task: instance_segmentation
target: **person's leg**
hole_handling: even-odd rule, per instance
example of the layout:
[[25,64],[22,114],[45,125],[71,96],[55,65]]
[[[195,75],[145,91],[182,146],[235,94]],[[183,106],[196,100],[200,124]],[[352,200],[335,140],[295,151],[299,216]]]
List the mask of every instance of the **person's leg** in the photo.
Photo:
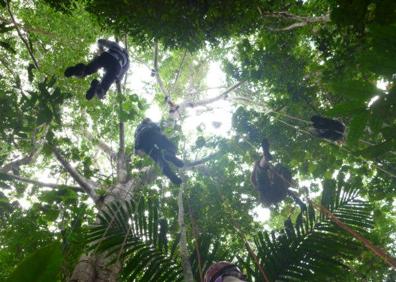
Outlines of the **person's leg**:
[[97,93],[98,98],[102,99],[103,98],[110,87],[116,80],[119,73],[121,69],[121,67],[118,61],[113,57],[109,54],[107,54],[108,56],[104,65],[103,65],[105,72],[105,73],[99,85],[96,93]]
[[184,166],[184,164],[183,160],[182,160],[177,157],[171,152],[164,151],[164,156],[165,160],[172,162],[174,165],[180,168]]
[[163,134],[159,132],[158,131],[155,135],[155,141],[158,146],[160,149],[164,150],[164,156],[165,160],[170,161],[176,166],[178,167],[182,167],[184,166],[184,162],[180,159],[176,157],[176,151],[177,149],[175,145]]
[[91,100],[94,96],[97,90],[98,84],[99,86],[99,81],[97,79],[93,79],[91,82],[91,83],[90,87],[86,93],[86,98],[87,100]]
[[155,135],[156,144],[157,144],[159,148],[171,153],[176,154],[177,149],[175,145],[163,134],[160,132],[156,132]]
[[179,185],[183,182],[182,181],[171,169],[169,165],[164,159],[160,150],[156,148],[153,147],[149,153],[149,155],[157,164],[160,168],[164,175],[170,179],[173,184]]

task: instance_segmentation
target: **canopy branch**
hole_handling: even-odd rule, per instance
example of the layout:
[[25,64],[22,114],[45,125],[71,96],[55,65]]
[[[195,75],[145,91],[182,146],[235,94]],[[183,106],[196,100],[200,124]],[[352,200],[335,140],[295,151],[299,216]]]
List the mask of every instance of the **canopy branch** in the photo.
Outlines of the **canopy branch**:
[[179,103],[178,111],[183,112],[186,108],[190,107],[191,108],[202,106],[206,106],[210,104],[226,98],[227,98],[228,94],[236,89],[242,85],[245,81],[241,81],[236,84],[230,87],[218,96],[212,98],[201,100],[196,102],[190,101],[185,101],[180,104]]
[[117,155],[111,147],[103,141],[96,138],[95,138],[91,132],[85,130],[84,132],[83,130],[83,135],[89,139],[89,140],[98,142],[97,147],[107,155],[109,156],[111,160],[115,160]]
[[184,170],[188,170],[196,167],[206,163],[207,162],[214,159],[222,154],[220,153],[222,152],[218,151],[205,157],[201,159],[190,162],[185,162],[185,166],[183,168]]
[[41,152],[42,148],[43,148],[43,144],[36,144],[33,149],[31,153],[28,155],[19,159],[6,164],[2,167],[0,169],[1,172],[6,173],[12,170],[18,170],[20,166],[26,165],[35,161],[38,157]]
[[310,24],[321,23],[327,23],[331,21],[330,16],[329,14],[324,15],[320,16],[311,16],[313,17],[305,16],[301,16],[293,14],[289,12],[284,11],[276,12],[265,12],[259,7],[257,7],[258,10],[260,14],[263,18],[272,18],[295,21],[296,22],[288,26],[281,28],[275,28],[269,27],[268,29],[272,31],[287,31],[302,27]]
[[39,186],[48,188],[63,189],[71,189],[75,190],[79,192],[83,192],[83,191],[80,187],[67,185],[63,184],[46,183],[39,181],[22,177],[14,174],[0,172],[0,175],[5,177],[7,178],[11,178],[21,182],[27,183]]
[[179,248],[182,262],[184,281],[189,282],[193,282],[194,280],[190,263],[187,243],[186,228],[184,218],[184,214],[183,191],[183,185],[180,189],[179,191],[178,200],[178,220],[180,235]]
[[168,92],[171,93],[175,89],[177,82],[180,76],[181,71],[184,64],[185,59],[187,54],[187,50],[185,50],[181,61],[178,69],[176,72],[176,76],[170,91]]
[[16,31],[17,31],[18,35],[23,42],[26,47],[29,54],[36,68],[39,69],[39,65],[33,53],[33,50],[31,50],[29,43],[23,35],[19,27],[11,10],[10,3],[9,5],[9,0],[5,0],[6,4],[7,10],[15,27]]
[[157,82],[161,90],[165,96],[169,98],[169,94],[161,78],[159,73],[158,62],[158,42],[155,42],[154,47],[154,71]]
[[55,147],[52,147],[52,150],[55,156],[64,168],[78,184],[79,184],[83,191],[87,193],[95,202],[99,199],[95,192],[96,183],[92,181],[87,179],[83,176],[73,167],[71,165],[63,156],[59,149]]

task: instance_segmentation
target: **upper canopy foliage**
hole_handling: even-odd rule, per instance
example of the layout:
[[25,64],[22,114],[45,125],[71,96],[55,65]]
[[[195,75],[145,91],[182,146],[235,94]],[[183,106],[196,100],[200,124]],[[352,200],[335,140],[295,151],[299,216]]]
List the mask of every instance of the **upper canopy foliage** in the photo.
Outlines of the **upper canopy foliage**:
[[[200,166],[185,170],[184,219],[188,241],[187,248],[196,281],[212,261],[224,259],[238,261],[250,278],[262,281],[263,276],[253,256],[245,247],[249,243],[272,281],[322,281],[329,277],[343,281],[382,281],[392,274],[386,264],[327,218],[315,205],[321,204],[376,245],[395,255],[396,136],[396,2],[391,0],[350,1],[346,0],[274,1],[167,0],[161,1],[50,0],[0,2],[0,190],[0,280],[8,278],[18,262],[48,253],[56,257],[56,269],[62,281],[69,278],[88,238],[88,249],[110,254],[112,261],[124,261],[123,277],[145,281],[174,281],[182,279],[177,197],[180,190],[171,185],[154,170],[151,160],[133,155],[133,132],[152,103],[162,112],[164,131],[178,146],[186,162],[218,152]],[[111,90],[104,101],[85,101],[84,95],[90,80],[64,79],[63,74],[65,67],[89,60],[96,39],[115,36],[128,46],[132,65],[120,96]],[[259,145],[264,136],[270,140],[274,164],[280,163],[288,167],[299,184],[295,191],[307,204],[308,210],[301,212],[289,198],[270,212],[271,218],[262,223],[253,215],[259,206],[256,193],[249,180],[253,163],[260,158]],[[218,97],[233,102],[232,128],[225,137],[209,134],[209,125],[203,122],[195,128],[188,118],[198,108],[217,113],[210,103],[203,107],[192,107],[207,98],[207,73],[219,62],[227,74],[221,91],[237,84],[237,90]],[[315,113],[342,120],[347,126],[347,141],[342,145],[325,142],[309,133],[309,119]],[[132,195],[130,201],[104,204],[110,202],[114,188],[129,184],[125,197]],[[169,106],[163,101],[166,95],[179,104],[181,114],[174,122],[169,120]],[[150,77],[155,43],[158,43],[158,77]],[[46,246],[51,242],[61,242],[63,260],[58,260],[60,252],[49,252]],[[126,168],[128,182],[118,181],[122,160]],[[15,199],[32,200],[25,210],[18,205]],[[226,119],[218,114],[214,121],[221,129]],[[95,196],[91,198],[81,183],[91,187]],[[126,146],[121,151],[122,137],[120,123]],[[38,62],[38,68],[33,66],[32,54]],[[9,9],[14,15],[17,23],[12,22]],[[96,209],[109,208],[99,215]],[[21,263],[23,272],[30,263]]]

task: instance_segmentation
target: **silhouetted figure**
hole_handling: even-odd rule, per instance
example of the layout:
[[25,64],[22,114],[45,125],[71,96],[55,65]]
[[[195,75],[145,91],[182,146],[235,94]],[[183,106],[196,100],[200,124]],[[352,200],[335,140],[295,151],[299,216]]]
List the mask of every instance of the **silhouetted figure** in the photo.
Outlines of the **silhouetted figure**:
[[172,163],[178,167],[183,167],[184,165],[183,161],[176,157],[176,147],[161,131],[159,127],[148,118],[145,118],[142,122],[137,128],[135,132],[135,151],[138,155],[144,153],[150,156],[158,165],[161,169],[165,176],[167,176],[174,184],[179,185],[182,183],[182,180],[174,173],[170,167],[168,162]]
[[312,125],[314,129],[314,133],[319,137],[327,139],[334,141],[342,141],[344,138],[345,126],[342,122],[335,120],[323,117],[318,115],[315,115],[311,117]]
[[303,209],[306,209],[305,204],[292,192],[288,189],[292,186],[293,179],[290,170],[286,167],[280,164],[273,166],[270,162],[272,159],[269,149],[269,144],[268,140],[264,138],[262,142],[263,155],[261,159],[255,163],[251,177],[251,181],[253,185],[259,193],[260,201],[267,207],[278,204],[285,199],[288,195],[292,197],[295,202]]
[[90,87],[86,94],[88,100],[92,99],[95,95],[102,100],[110,87],[116,80],[121,80],[124,75],[127,71],[129,67],[129,60],[127,50],[121,47],[118,43],[100,38],[98,41],[99,52],[99,56],[97,56],[90,62],[86,65],[82,63],[66,68],[64,75],[67,77],[75,76],[81,78],[97,72],[101,68],[105,69],[105,73],[101,80],[93,79]]

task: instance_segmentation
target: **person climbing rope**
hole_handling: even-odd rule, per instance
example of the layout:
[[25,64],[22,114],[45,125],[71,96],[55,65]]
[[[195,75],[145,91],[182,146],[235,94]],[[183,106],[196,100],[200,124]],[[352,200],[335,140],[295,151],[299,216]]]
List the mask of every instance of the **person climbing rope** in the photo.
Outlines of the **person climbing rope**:
[[91,100],[96,95],[99,99],[103,99],[111,85],[117,80],[121,80],[124,75],[127,71],[129,67],[129,59],[127,50],[121,47],[118,43],[104,39],[98,39],[98,55],[90,62],[86,65],[82,63],[67,68],[64,73],[65,77],[69,77],[74,76],[80,78],[84,78],[84,77],[97,72],[100,68],[104,68],[105,73],[100,82],[96,79],[93,79],[89,88],[86,94],[86,99]]
[[135,153],[141,155],[144,153],[150,156],[158,165],[161,169],[165,176],[166,176],[170,179],[173,184],[180,185],[182,181],[171,169],[168,162],[172,163],[178,167],[184,167],[184,162],[176,157],[176,153],[177,149],[175,145],[162,133],[158,125],[153,122],[148,118],[145,118],[137,128],[135,132]]
[[253,185],[259,193],[260,199],[264,206],[270,207],[271,205],[275,205],[281,202],[289,195],[302,209],[306,209],[306,205],[291,191],[289,189],[292,185],[292,175],[289,169],[281,164],[276,164],[274,167],[271,163],[272,157],[269,150],[269,144],[268,139],[264,138],[261,145],[263,152],[261,159],[255,162],[251,177],[251,181]]

